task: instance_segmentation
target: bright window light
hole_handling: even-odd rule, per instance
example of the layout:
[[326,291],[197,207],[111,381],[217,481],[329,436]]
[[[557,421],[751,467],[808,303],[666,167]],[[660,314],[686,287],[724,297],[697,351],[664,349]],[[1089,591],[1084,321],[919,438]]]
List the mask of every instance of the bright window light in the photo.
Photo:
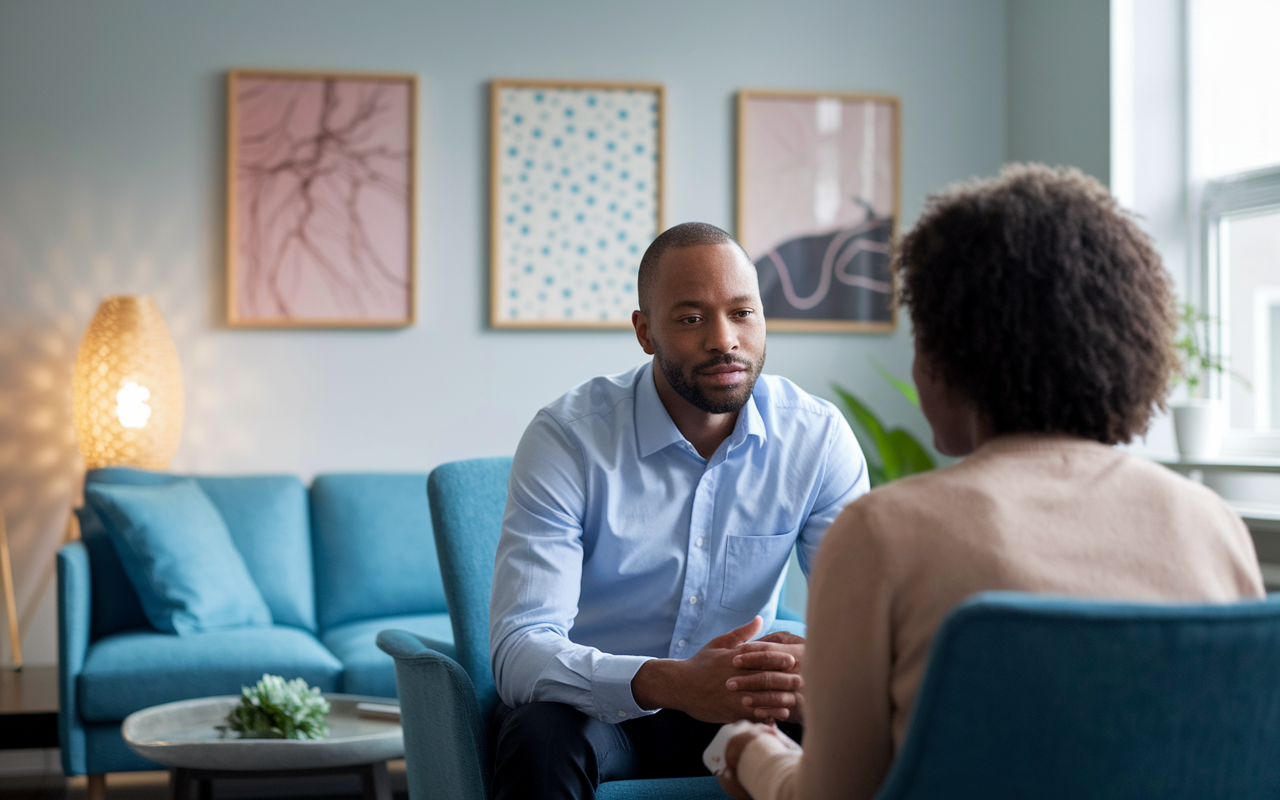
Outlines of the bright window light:
[[1190,0],[1191,86],[1191,142],[1193,179],[1200,181],[1280,163],[1280,0]]

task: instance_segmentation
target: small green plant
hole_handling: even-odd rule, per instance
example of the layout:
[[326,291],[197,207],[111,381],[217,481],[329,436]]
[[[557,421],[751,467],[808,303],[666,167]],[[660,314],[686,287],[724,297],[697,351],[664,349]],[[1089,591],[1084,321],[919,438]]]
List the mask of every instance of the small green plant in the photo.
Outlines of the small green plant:
[[[851,421],[863,434],[859,439],[867,456],[875,455],[875,461],[868,457],[868,476],[873,487],[910,475],[936,468],[936,461],[921,444],[905,429],[897,427],[886,431],[884,424],[863,402],[834,382],[831,386],[844,405]],[[879,363],[872,359],[872,364],[883,378],[893,386],[912,404],[919,408],[919,399],[915,386],[892,375]]]
[[330,731],[326,719],[331,710],[329,702],[322,696],[318,688],[310,687],[301,677],[287,682],[280,676],[265,674],[254,687],[242,687],[241,703],[231,711],[222,730],[237,732],[244,738],[315,740],[327,738]]
[[1206,326],[1217,322],[1214,318],[1200,311],[1188,302],[1179,306],[1179,323],[1175,344],[1179,358],[1179,368],[1174,377],[1173,389],[1185,384],[1189,397],[1204,397],[1203,382],[1211,372],[1228,375],[1239,381],[1247,388],[1251,389],[1251,385],[1244,377],[1228,368],[1224,359],[1212,353],[1207,346]]

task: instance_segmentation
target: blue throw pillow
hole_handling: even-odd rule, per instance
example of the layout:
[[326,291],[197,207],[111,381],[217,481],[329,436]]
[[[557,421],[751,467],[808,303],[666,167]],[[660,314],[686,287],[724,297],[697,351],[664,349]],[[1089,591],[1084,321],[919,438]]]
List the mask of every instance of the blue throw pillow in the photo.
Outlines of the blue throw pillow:
[[165,485],[116,485],[92,483],[85,487],[86,502],[101,517],[128,576],[138,594],[148,620],[158,630],[181,635],[219,629],[272,625],[272,615],[218,511],[194,479],[186,479]]

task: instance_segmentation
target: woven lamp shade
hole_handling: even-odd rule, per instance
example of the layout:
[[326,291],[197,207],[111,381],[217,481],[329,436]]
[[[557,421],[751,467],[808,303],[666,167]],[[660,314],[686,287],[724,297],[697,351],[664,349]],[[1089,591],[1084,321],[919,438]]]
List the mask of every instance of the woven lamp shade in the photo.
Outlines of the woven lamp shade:
[[116,465],[155,469],[167,469],[180,441],[183,412],[183,391],[178,354],[168,328],[154,300],[148,296],[113,296],[103,300],[89,325],[77,354],[73,382],[73,417],[81,452],[89,469]]

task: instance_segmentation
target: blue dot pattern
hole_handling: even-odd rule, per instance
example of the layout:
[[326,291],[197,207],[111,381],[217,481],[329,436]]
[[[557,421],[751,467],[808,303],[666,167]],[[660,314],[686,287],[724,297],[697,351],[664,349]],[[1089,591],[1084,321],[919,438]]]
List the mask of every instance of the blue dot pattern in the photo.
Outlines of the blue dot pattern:
[[659,121],[656,92],[646,90],[506,87],[500,90],[497,212],[497,319],[510,322],[627,323],[636,304],[636,274],[640,256],[657,233],[657,209]]

